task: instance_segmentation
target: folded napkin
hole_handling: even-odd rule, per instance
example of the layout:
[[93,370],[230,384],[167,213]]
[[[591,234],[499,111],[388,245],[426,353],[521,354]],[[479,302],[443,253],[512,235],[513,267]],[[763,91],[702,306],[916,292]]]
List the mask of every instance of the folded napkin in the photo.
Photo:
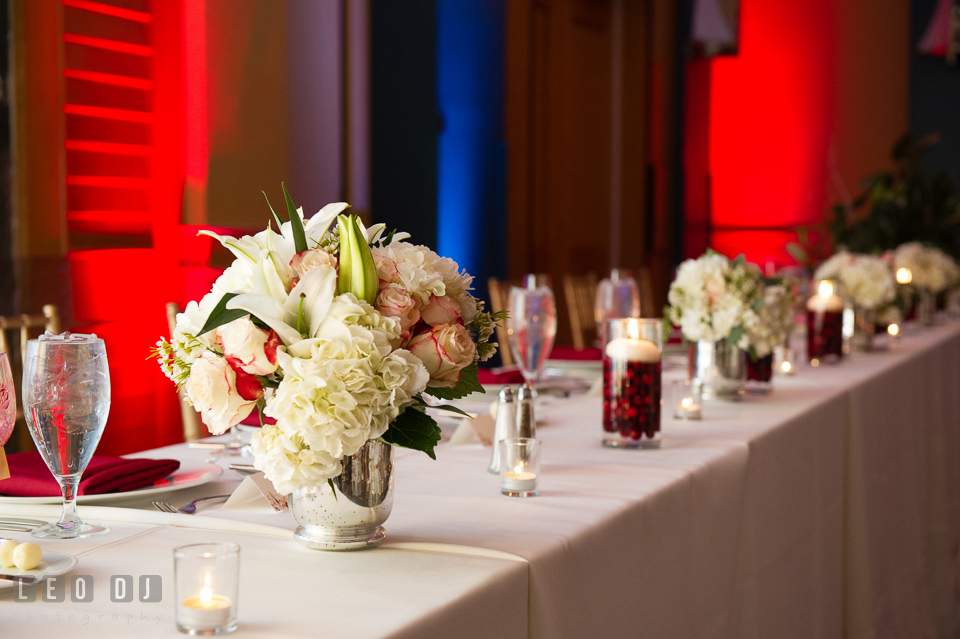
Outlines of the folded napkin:
[[[94,456],[83,473],[78,489],[78,495],[90,495],[130,491],[149,486],[179,469],[180,462],[176,460],[132,459]],[[11,478],[0,481],[0,495],[37,497],[59,496],[62,491],[39,453],[35,451],[8,455],[7,459]]]
[[588,348],[578,349],[572,347],[556,346],[551,351],[547,360],[574,361],[600,361],[603,357],[602,349],[589,347]]
[[[260,417],[257,410],[255,409],[239,423],[248,426],[261,427]],[[276,424],[276,420],[267,416],[263,416],[263,423],[267,425],[272,425]]]
[[483,385],[523,384],[524,380],[523,376],[519,369],[511,366],[512,367],[506,367],[491,369],[484,369],[482,368],[478,370],[478,381]]

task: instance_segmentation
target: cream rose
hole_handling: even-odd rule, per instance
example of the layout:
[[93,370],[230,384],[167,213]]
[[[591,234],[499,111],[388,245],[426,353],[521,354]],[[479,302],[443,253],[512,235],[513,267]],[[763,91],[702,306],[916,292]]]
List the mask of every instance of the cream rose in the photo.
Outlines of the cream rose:
[[400,275],[394,260],[386,256],[374,253],[373,257],[378,271],[378,277],[382,282],[397,283],[400,279]]
[[400,321],[400,332],[403,337],[408,337],[410,328],[422,317],[417,308],[416,303],[400,285],[389,283],[381,286],[376,302],[376,308],[382,315],[395,318]]
[[432,326],[437,326],[443,324],[450,324],[463,323],[460,312],[460,306],[445,295],[443,296],[432,296],[429,302],[422,310],[420,314],[422,319],[428,324]]
[[318,249],[309,249],[295,255],[292,259],[290,263],[291,268],[302,278],[310,271],[319,266],[330,266],[336,269],[338,265],[336,258],[322,250]]
[[435,326],[431,331],[416,335],[407,346],[407,350],[421,360],[430,376],[427,386],[453,388],[459,380],[461,370],[472,363],[476,356],[476,346],[465,327],[459,324]]
[[256,326],[248,316],[229,323],[219,329],[219,337],[225,356],[238,368],[250,374],[264,376],[272,374],[277,368],[277,348],[281,345],[281,341],[274,331],[267,331]]
[[191,403],[200,413],[203,422],[214,435],[222,434],[248,416],[256,406],[256,400],[247,400],[242,397],[237,387],[237,374],[226,360],[209,352],[204,352],[192,365],[190,375],[186,383],[186,393]]

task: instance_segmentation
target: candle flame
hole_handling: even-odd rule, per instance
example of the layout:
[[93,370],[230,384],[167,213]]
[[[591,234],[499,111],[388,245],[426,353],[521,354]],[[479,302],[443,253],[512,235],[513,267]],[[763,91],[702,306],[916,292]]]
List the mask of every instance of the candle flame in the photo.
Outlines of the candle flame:
[[818,290],[820,297],[825,299],[831,297],[834,293],[833,283],[827,280],[822,280],[819,284]]
[[639,325],[636,319],[631,319],[628,323],[628,336],[633,339],[639,339],[640,336]]
[[912,282],[912,273],[909,268],[901,267],[896,272],[896,279],[898,283],[903,284],[908,284]]
[[785,360],[782,364],[782,368],[783,372],[788,372],[791,370],[792,366],[790,362]]
[[521,460],[515,468],[514,470],[515,474],[519,477],[523,472],[524,464],[525,463]]
[[889,335],[893,336],[897,336],[899,333],[899,325],[896,323],[891,323],[887,328]]
[[684,408],[687,408],[691,406],[692,402],[691,398],[687,397],[682,399],[681,403]]
[[212,599],[212,590],[208,587],[206,587],[201,590],[199,597],[200,601],[205,604],[209,603]]

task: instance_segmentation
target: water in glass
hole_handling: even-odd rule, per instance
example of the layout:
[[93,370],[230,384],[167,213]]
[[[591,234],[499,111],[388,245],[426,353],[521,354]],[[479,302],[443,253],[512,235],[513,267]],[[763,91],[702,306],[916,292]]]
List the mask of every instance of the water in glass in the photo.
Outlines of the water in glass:
[[106,527],[84,523],[76,513],[75,498],[80,479],[98,444],[105,426],[110,404],[110,380],[104,341],[93,335],[54,335],[48,332],[36,340],[30,340],[27,345],[22,388],[25,419],[38,450],[62,489],[65,506],[60,521],[34,531],[34,537],[64,539],[84,537],[107,532]]
[[557,318],[553,293],[547,285],[534,288],[511,287],[508,301],[509,318],[506,323],[511,352],[526,381],[533,384],[539,379],[545,362],[553,344],[557,328]]

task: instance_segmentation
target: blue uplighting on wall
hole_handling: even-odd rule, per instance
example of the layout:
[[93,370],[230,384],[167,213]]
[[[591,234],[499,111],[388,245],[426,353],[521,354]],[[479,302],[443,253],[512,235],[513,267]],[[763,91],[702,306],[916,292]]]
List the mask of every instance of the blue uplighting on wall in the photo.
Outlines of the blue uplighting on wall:
[[486,291],[486,278],[493,275],[503,277],[505,270],[505,149],[503,141],[504,81],[504,40],[505,0],[437,0],[437,97],[443,128],[439,137],[437,237],[439,253],[452,258],[476,277],[475,285],[479,291]]

